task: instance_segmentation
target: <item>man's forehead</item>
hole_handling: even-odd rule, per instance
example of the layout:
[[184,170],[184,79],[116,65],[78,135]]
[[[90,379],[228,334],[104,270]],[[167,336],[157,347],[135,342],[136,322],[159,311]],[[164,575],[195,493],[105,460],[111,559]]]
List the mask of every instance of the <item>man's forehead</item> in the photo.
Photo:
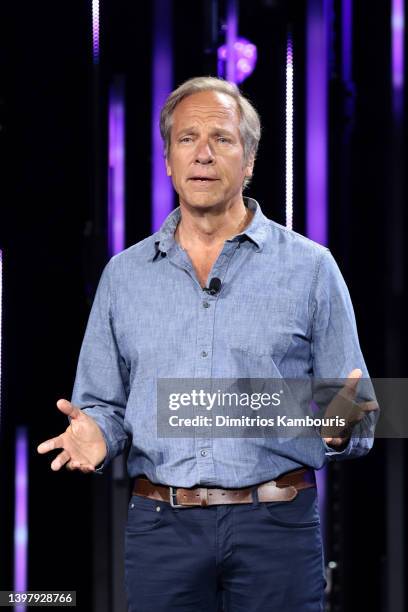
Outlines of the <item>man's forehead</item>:
[[238,114],[236,102],[231,96],[218,92],[209,91],[207,92],[202,92],[190,95],[183,99],[176,107],[174,113],[174,119],[179,122],[184,119],[191,120],[191,118],[203,119],[207,117],[217,119],[222,119],[232,121],[238,120]]

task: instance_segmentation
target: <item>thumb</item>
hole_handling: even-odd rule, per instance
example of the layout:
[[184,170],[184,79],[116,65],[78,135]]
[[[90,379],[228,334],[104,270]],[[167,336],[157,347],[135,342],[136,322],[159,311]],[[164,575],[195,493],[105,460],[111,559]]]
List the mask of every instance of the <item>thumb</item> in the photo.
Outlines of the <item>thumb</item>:
[[353,399],[355,395],[359,381],[362,376],[362,369],[356,368],[351,371],[347,377],[344,387],[347,396],[351,399]]
[[56,404],[59,410],[64,414],[70,417],[71,418],[76,418],[80,414],[80,410],[70,402],[68,400],[64,399],[59,399]]

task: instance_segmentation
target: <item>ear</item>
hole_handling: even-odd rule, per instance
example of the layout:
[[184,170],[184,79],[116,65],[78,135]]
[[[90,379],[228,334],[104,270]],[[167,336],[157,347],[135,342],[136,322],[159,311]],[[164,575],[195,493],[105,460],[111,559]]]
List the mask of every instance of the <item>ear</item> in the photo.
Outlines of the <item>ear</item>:
[[168,177],[172,176],[172,173],[170,164],[167,157],[165,158],[166,172]]
[[255,160],[254,155],[251,155],[245,167],[245,177],[249,178],[252,177],[253,173],[254,164]]

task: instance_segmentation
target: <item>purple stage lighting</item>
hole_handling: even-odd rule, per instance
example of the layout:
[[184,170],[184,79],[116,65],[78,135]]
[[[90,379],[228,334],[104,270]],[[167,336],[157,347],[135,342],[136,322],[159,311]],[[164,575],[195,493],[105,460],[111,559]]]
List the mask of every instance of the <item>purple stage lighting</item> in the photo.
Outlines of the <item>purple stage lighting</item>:
[[287,41],[286,66],[286,226],[289,230],[293,228],[293,46],[291,33],[289,34]]
[[166,172],[164,157],[164,150],[159,127],[160,111],[173,86],[173,74],[172,23],[172,2],[165,0],[155,0],[153,7],[153,50],[152,73],[152,131],[151,135],[152,149],[152,184],[151,188],[152,198],[152,228],[153,232],[157,231],[173,208],[173,190],[171,181]]
[[353,19],[352,0],[343,0],[342,3],[342,77],[344,82],[349,85],[352,83],[352,59],[353,37]]
[[[227,43],[218,48],[218,75],[232,82],[240,83],[246,79],[255,69],[257,58],[257,47],[245,38],[239,37],[234,43],[232,49],[232,54],[229,53],[229,47]],[[231,56],[233,60],[234,71],[229,67]],[[233,71],[234,78],[229,78]]]
[[[27,556],[28,534],[27,518],[28,512],[27,494],[28,482],[28,451],[27,430],[24,426],[16,429],[15,470],[15,509],[14,532],[14,591],[27,591]],[[26,605],[17,606],[17,611],[22,612],[26,610]]]
[[[308,237],[321,244],[326,245],[328,241],[327,222],[327,165],[328,129],[327,125],[328,105],[328,32],[329,25],[330,0],[307,0],[307,33],[306,106],[307,110],[306,121],[306,228]],[[326,471],[323,469],[316,472],[317,483],[319,495],[319,506],[322,522],[322,533],[325,538],[326,494]]]
[[99,64],[99,4],[99,0],[92,0],[92,29],[93,51],[93,60],[95,64]]
[[125,108],[123,80],[116,77],[111,89],[109,103],[109,164],[108,187],[108,242],[109,254],[112,256],[124,250],[125,246]]
[[391,51],[392,57],[392,103],[394,116],[397,121],[403,116],[404,106],[404,46],[405,24],[404,0],[392,0],[391,25],[391,43],[392,47]]
[[238,0],[227,0],[227,13],[226,36],[226,79],[231,82],[237,83],[237,70],[235,54],[235,45],[238,35]]
[[327,244],[327,101],[328,79],[328,50],[327,37],[328,23],[327,19],[328,7],[328,0],[309,0],[308,5],[307,34],[307,81],[306,88],[307,106],[306,129],[307,148],[306,153],[307,208],[306,215],[307,234],[309,238],[323,245]]
[[404,4],[404,0],[392,0],[392,13],[391,18],[392,22],[391,26],[392,32],[392,78],[393,88],[396,90],[402,90],[404,83],[404,35],[405,25]]

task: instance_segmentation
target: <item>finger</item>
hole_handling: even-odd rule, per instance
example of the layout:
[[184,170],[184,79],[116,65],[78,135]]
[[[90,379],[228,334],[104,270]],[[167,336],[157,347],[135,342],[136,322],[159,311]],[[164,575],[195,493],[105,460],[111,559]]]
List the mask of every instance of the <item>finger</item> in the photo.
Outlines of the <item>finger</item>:
[[67,463],[70,459],[71,458],[69,453],[65,450],[64,450],[53,460],[51,464],[51,468],[53,471],[57,471]]
[[326,444],[330,445],[334,447],[338,446],[342,446],[345,444],[346,438],[336,437],[332,437],[330,438],[323,438],[326,443]]
[[362,373],[361,369],[357,368],[351,371],[346,380],[343,389],[347,398],[351,399],[355,397],[356,392],[359,381],[362,377]]
[[367,401],[369,402],[354,403],[355,409],[350,417],[350,424],[352,425],[363,420],[366,415],[372,412],[379,410],[379,404],[375,401]]
[[371,400],[371,401],[359,403],[358,405],[360,409],[361,410],[365,413],[373,412],[377,410],[379,410],[379,406],[377,402],[373,400]]
[[85,466],[81,466],[80,470],[84,473],[91,473],[95,471],[95,467],[91,465],[87,465]]
[[65,464],[65,468],[70,471],[73,471],[79,467],[79,462],[77,461],[73,461],[71,460]]
[[89,473],[95,471],[95,468],[92,464],[88,463],[83,463],[77,460],[71,460],[66,464],[66,468],[71,471],[78,470],[84,473]]
[[76,418],[81,412],[79,408],[73,405],[72,403],[65,399],[59,399],[56,404],[59,410],[65,414],[66,415],[72,418]]
[[37,452],[41,454],[43,454],[55,449],[59,448],[63,448],[64,444],[63,443],[62,437],[61,435],[51,439],[50,439],[40,444],[37,448]]

